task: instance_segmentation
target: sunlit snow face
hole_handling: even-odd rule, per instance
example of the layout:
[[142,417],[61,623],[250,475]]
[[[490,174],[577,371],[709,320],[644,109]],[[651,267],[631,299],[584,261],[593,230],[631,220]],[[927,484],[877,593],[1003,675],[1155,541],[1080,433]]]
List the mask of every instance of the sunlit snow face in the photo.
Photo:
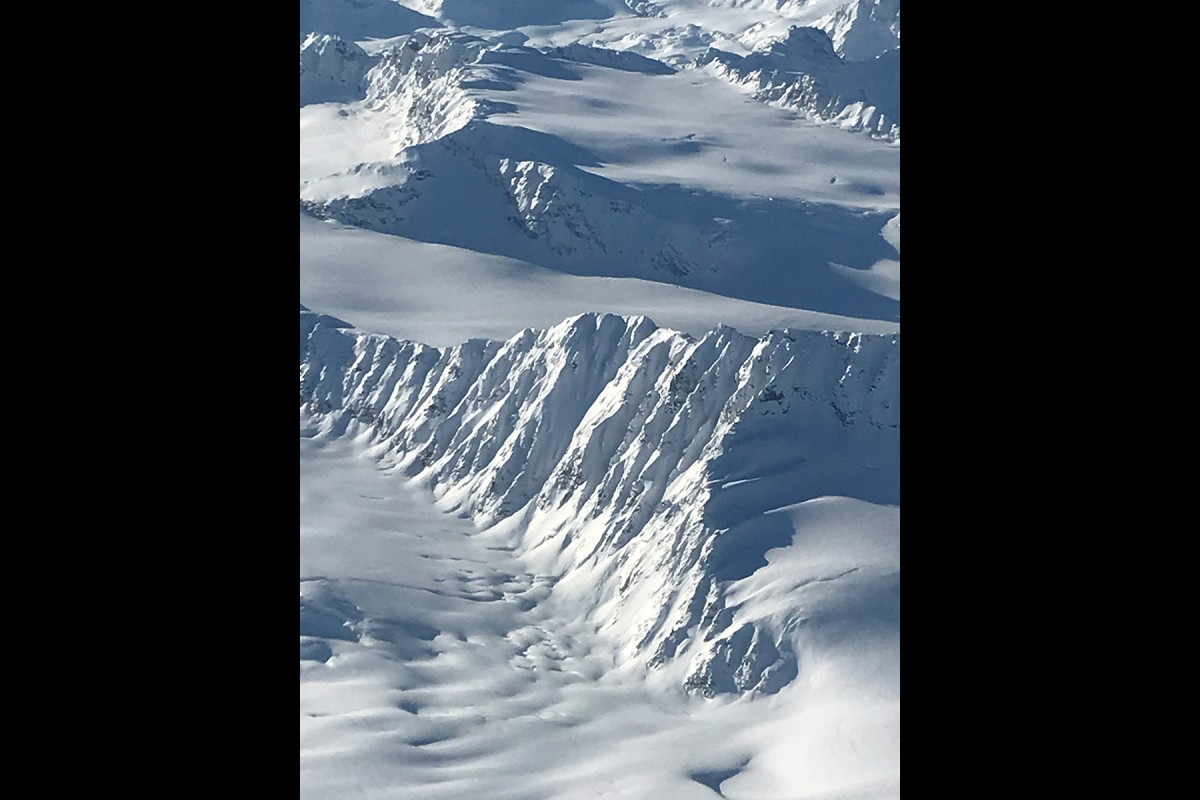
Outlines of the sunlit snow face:
[[[895,639],[891,636],[812,651],[803,663],[803,676],[769,701],[691,701],[671,687],[670,669],[649,674],[623,667],[609,632],[597,632],[587,619],[586,573],[566,577],[568,592],[557,594],[561,579],[533,571],[520,555],[519,531],[510,527],[481,533],[469,522],[440,512],[422,490],[376,468],[353,440],[308,437],[301,440],[301,779],[304,797],[343,796],[346,791],[406,791],[449,797],[477,791],[500,797],[581,796],[601,784],[636,793],[652,787],[677,797],[701,797],[715,784],[728,796],[769,796],[774,792],[869,784],[878,797],[895,791],[897,719]],[[839,561],[852,554],[860,572],[893,558],[880,536],[896,523],[887,508],[830,501],[803,505],[792,511],[807,543],[771,553],[769,566],[735,585],[730,598],[754,614],[779,615],[793,583],[808,586],[792,599],[827,603],[851,575]],[[832,725],[840,731],[834,748],[826,737]]]
[[301,303],[301,355],[300,614],[301,796],[594,797],[598,792],[669,797],[898,796],[899,737],[899,1],[813,0],[765,4],[754,0],[301,0],[300,76]]

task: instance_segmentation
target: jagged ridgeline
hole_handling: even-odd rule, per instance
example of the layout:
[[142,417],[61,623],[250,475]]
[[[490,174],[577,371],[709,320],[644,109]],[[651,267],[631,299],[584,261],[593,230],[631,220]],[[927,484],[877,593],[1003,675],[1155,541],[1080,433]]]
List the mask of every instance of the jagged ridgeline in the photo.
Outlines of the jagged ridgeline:
[[[754,338],[722,326],[698,339],[658,327],[647,318],[585,313],[544,331],[526,329],[506,342],[475,340],[445,349],[359,332],[345,322],[300,308],[300,404],[322,434],[363,436],[380,459],[428,483],[442,499],[483,526],[509,525],[523,553],[548,573],[586,573],[587,580],[563,581],[555,591],[575,592],[595,624],[615,642],[624,661],[663,670],[700,693],[776,691],[797,675],[800,639],[845,610],[812,601],[783,613],[747,614],[731,601],[726,589],[765,566],[767,550],[789,544],[795,531],[777,509],[831,495],[891,506],[899,503],[900,337],[784,330]],[[899,590],[896,570],[853,569],[846,579],[858,597]]]

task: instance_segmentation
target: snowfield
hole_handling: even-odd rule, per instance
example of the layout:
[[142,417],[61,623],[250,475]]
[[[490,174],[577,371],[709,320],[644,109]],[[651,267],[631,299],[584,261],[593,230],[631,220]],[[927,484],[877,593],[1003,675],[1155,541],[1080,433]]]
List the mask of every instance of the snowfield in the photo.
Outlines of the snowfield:
[[[556,576],[532,572],[510,548],[507,537],[481,533],[468,521],[439,511],[424,490],[382,470],[353,439],[315,436],[301,415],[301,610],[300,772],[302,797],[521,798],[594,798],[603,796],[705,798],[876,798],[898,797],[898,632],[892,619],[861,627],[835,621],[805,651],[803,676],[772,696],[735,696],[699,701],[674,688],[649,686],[640,672],[621,669],[619,657],[573,604],[555,601]],[[798,531],[792,545],[772,551],[769,565],[734,586],[737,596],[758,614],[778,613],[781,597],[855,609],[854,593],[823,577],[846,571],[848,564],[895,564],[896,508],[826,497],[776,512]]]
[[899,796],[900,391],[899,0],[882,0],[300,0],[300,796],[307,798],[895,798]]

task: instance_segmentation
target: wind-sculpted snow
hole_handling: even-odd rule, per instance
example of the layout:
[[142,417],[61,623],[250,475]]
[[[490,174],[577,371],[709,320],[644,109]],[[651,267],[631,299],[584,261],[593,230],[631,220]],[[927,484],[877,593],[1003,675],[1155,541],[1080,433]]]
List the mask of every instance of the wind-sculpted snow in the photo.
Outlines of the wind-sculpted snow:
[[768,566],[767,551],[790,544],[795,531],[785,510],[820,498],[843,497],[885,506],[899,504],[899,336],[774,331],[757,340],[723,326],[698,339],[657,327],[645,317],[585,314],[543,331],[527,329],[506,342],[475,340],[443,350],[366,333],[300,308],[300,402],[326,435],[358,435],[371,443],[375,456],[432,486],[441,500],[483,527],[509,531],[524,560],[540,573],[558,576],[554,592],[573,601],[617,647],[625,662],[657,669],[701,694],[778,690],[801,672],[797,654],[808,631],[829,624],[875,624],[846,609],[846,597],[889,598],[898,588],[896,571],[857,563],[844,568],[823,567],[806,580],[814,587],[840,581],[845,588],[823,606],[819,592],[774,591],[775,605],[729,597],[728,590]]
[[744,57],[712,48],[698,59],[696,64],[727,80],[750,89],[756,99],[834,122],[844,128],[895,141],[900,140],[900,53],[898,49],[888,51],[868,61],[850,62],[839,57],[827,33],[815,28],[793,28],[785,40],[773,43],[768,50]]

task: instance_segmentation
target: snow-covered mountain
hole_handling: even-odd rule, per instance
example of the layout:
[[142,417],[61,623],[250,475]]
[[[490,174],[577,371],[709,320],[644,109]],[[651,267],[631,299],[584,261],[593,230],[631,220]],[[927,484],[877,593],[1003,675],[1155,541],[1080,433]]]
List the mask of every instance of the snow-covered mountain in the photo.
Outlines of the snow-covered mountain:
[[441,25],[436,18],[422,14],[395,0],[299,0],[299,28],[301,41],[314,32],[335,35],[348,40],[389,37],[411,32],[419,28]]
[[867,61],[848,61],[838,55],[828,34],[816,28],[793,28],[785,40],[773,43],[768,50],[744,57],[712,48],[699,58],[697,64],[732,82],[749,88],[757,99],[784,107],[797,109],[818,118],[832,121],[849,130],[862,131],[897,143],[900,137],[900,49],[889,50]]
[[[880,233],[895,211],[871,210],[783,197],[745,198],[673,184],[631,185],[587,171],[600,163],[595,154],[562,137],[507,120],[518,107],[504,97],[535,78],[550,83],[586,81],[582,70],[635,77],[643,83],[672,79],[676,73],[657,61],[578,44],[545,52],[460,33],[414,34],[400,37],[377,56],[365,74],[362,52],[343,53],[319,37],[309,37],[301,58],[323,47],[325,71],[302,72],[302,95],[335,86],[347,91],[361,73],[360,102],[349,107],[356,122],[338,124],[369,138],[378,157],[331,171],[323,163],[301,185],[302,208],[315,216],[377,231],[506,256],[574,274],[632,277],[656,280],[761,302],[773,302],[848,316],[897,319],[896,298],[877,294],[846,271],[865,271],[898,253]],[[848,64],[833,53],[827,37],[811,29],[796,29],[791,38],[757,61],[711,50],[702,61],[716,76],[759,85],[779,102],[890,136],[899,130],[877,106],[849,100],[858,73],[872,75],[873,64]],[[706,149],[707,143],[695,133],[655,143],[684,155]],[[889,190],[851,177],[843,185],[862,201],[875,202]],[[326,73],[343,76],[340,83],[314,83]],[[779,79],[784,70],[803,67],[810,73]],[[469,220],[458,213],[467,203],[472,208]]]
[[900,0],[300,0],[300,796],[549,799],[597,797],[894,799],[899,796]]
[[377,39],[409,32],[418,28],[444,26],[482,31],[517,31],[535,46],[566,38],[621,50],[634,50],[666,59],[689,59],[698,54],[689,50],[728,41],[752,50],[786,36],[789,27],[808,26],[828,32],[839,54],[851,60],[868,60],[900,45],[900,0],[508,0],[502,4],[491,0],[397,0],[401,13],[389,13],[387,0],[308,0],[309,10],[302,4],[302,30],[333,30],[311,26],[336,17],[360,19],[359,26],[372,22]]
[[[803,623],[820,624],[829,609],[792,607],[768,617],[748,617],[727,599],[725,587],[766,565],[766,551],[790,542],[792,531],[773,510],[828,496],[851,497],[877,504],[899,503],[899,337],[780,331],[755,339],[721,327],[698,339],[658,328],[646,318],[585,314],[544,331],[526,330],[506,342],[477,340],[443,350],[359,332],[341,321],[301,309],[300,402],[327,434],[366,434],[377,456],[433,486],[437,494],[484,527],[508,525],[528,559],[561,582],[556,592],[574,595],[627,660],[670,669],[701,692],[776,691],[796,676],[796,638],[806,633]],[[899,586],[895,563],[881,570],[855,566],[839,578],[882,597]]]
[[859,0],[839,6],[812,26],[828,33],[837,52],[848,60],[869,60],[900,46],[900,0]]
[[311,33],[300,44],[300,104],[352,101],[361,97],[364,76],[373,61],[362,48],[335,35]]

